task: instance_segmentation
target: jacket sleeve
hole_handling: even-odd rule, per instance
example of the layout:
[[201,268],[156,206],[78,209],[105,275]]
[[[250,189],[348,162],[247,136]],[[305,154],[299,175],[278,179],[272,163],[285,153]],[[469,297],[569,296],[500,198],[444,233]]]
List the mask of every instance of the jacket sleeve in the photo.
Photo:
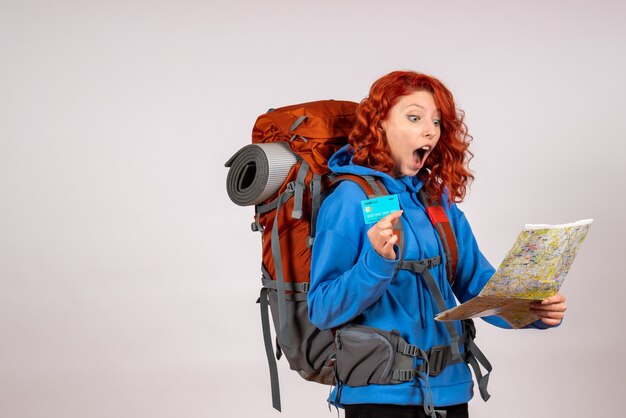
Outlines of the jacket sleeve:
[[344,324],[354,319],[377,300],[386,290],[394,275],[397,261],[385,259],[372,248],[366,235],[368,226],[364,223],[360,201],[367,198],[359,186],[350,182],[343,182],[325,200],[321,207],[317,222],[317,231],[312,251],[311,272],[311,285],[308,296],[308,309],[310,321],[320,329],[330,329]]
[[[461,303],[463,303],[477,296],[496,271],[480,250],[470,226],[463,212],[453,203],[449,210],[450,220],[453,224],[454,231],[457,239],[458,253],[458,262],[456,276],[453,288],[454,293]],[[490,316],[481,318],[494,325],[504,328],[511,328],[509,324],[503,319],[495,316]]]
[[[463,303],[477,296],[496,271],[482,253],[479,248],[470,226],[463,212],[454,204],[450,208],[451,221],[455,230],[459,254],[459,258],[457,270],[456,281],[453,289],[455,294],[461,303]],[[496,316],[489,316],[481,318],[491,324],[503,328],[513,328],[503,319]],[[526,326],[525,328],[544,329],[552,328],[539,320]]]

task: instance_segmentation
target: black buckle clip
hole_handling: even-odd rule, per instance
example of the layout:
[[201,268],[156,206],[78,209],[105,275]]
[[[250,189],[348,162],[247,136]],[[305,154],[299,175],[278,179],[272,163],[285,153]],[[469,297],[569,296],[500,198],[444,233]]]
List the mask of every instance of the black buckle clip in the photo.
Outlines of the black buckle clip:
[[462,321],[462,324],[464,333],[467,333],[467,335],[470,340],[474,340],[476,336],[476,330],[475,325],[472,319],[467,319]]
[[435,347],[432,347],[428,354],[429,362],[429,376],[433,377],[438,375],[444,370],[446,366],[445,362],[447,355],[448,346],[439,346]]
[[418,265],[419,264],[424,266],[429,270],[436,266],[440,264],[442,258],[438,255],[431,258],[418,261]]
[[407,382],[412,380],[416,377],[412,370],[398,370],[397,373],[397,379],[403,382]]

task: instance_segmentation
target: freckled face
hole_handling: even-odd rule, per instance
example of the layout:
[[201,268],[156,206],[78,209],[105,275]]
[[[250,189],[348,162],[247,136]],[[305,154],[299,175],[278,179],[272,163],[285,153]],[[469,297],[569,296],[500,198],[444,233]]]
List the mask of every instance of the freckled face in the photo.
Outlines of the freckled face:
[[440,113],[430,92],[424,91],[417,91],[401,97],[390,110],[385,120],[380,123],[386,135],[387,141],[391,150],[391,157],[395,164],[395,168],[391,175],[395,177],[416,175],[423,166],[428,156],[437,144],[441,133]]

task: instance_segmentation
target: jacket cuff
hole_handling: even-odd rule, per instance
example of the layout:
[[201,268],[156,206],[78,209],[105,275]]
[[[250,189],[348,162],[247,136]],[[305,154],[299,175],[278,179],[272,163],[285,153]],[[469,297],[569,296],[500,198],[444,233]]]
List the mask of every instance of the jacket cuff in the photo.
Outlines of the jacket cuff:
[[559,327],[562,323],[563,323],[564,319],[564,317],[559,324],[552,326],[546,324],[540,320],[538,320],[528,325],[529,328],[533,328],[543,330]]
[[[372,248],[366,253],[364,259],[367,270],[371,272],[373,275],[388,278],[392,277],[394,274],[399,261],[398,259],[394,260],[390,260],[384,257],[379,254]],[[396,255],[398,252],[396,249]]]

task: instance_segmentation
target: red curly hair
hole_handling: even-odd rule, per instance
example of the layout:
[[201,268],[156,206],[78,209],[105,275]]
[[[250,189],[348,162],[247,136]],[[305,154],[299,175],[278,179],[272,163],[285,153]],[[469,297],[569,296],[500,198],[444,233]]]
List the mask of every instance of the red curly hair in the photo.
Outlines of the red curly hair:
[[391,174],[395,166],[385,134],[380,122],[386,119],[390,110],[400,97],[419,91],[426,91],[431,93],[441,116],[441,135],[438,143],[429,156],[424,167],[418,174],[431,198],[439,200],[447,189],[449,202],[461,202],[465,196],[469,184],[474,178],[467,166],[473,155],[469,150],[469,143],[472,139],[464,122],[464,112],[456,107],[452,94],[438,79],[427,75],[408,71],[395,71],[380,78],[371,87],[369,96],[362,100],[356,111],[356,123],[349,136],[349,143],[354,150],[353,163]]

